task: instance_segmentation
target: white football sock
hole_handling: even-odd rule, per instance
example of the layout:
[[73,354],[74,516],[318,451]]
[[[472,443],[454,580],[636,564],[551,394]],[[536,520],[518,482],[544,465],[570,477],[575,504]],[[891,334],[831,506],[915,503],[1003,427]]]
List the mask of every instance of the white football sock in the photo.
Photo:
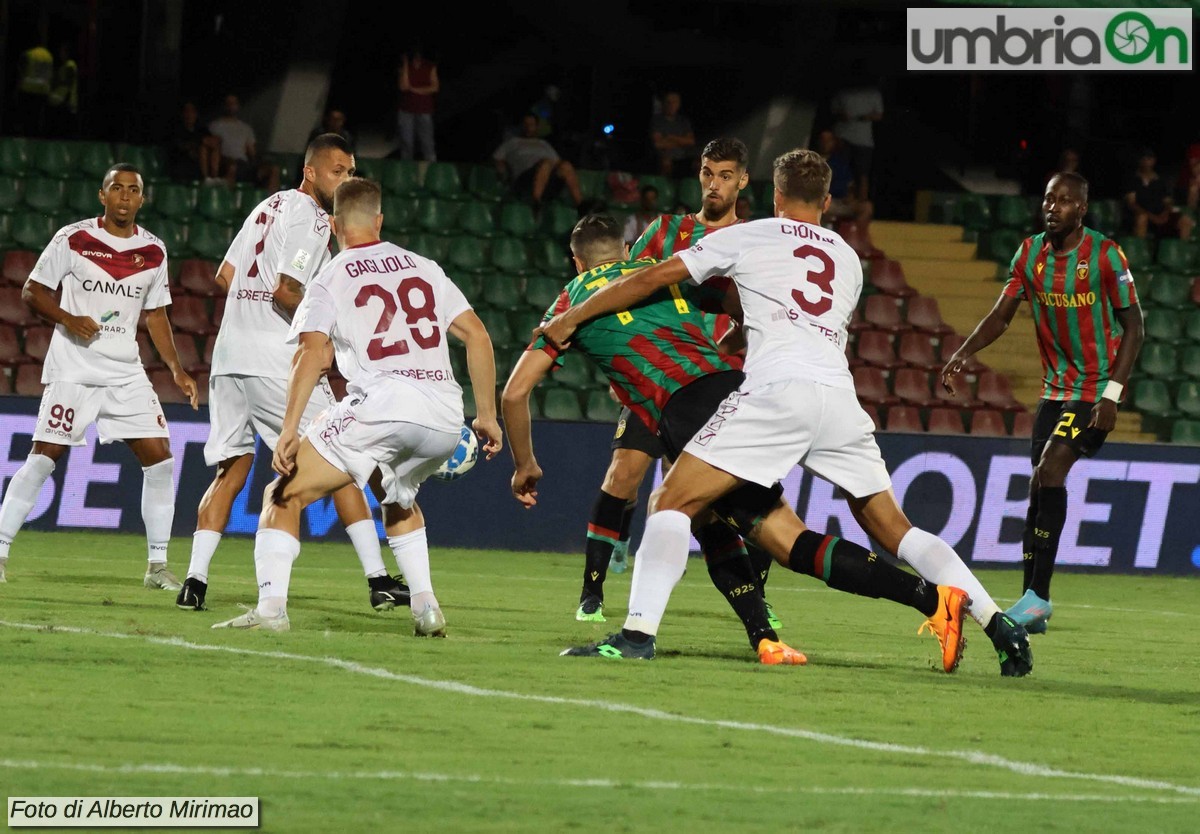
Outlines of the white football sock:
[[431,577],[426,529],[422,528],[399,536],[389,536],[388,543],[392,550],[399,568],[410,590],[412,610],[418,613],[427,607],[439,607],[433,592]]
[[268,528],[257,531],[255,543],[255,566],[259,590],[258,613],[268,617],[277,617],[285,613],[292,566],[300,551],[300,542],[288,532]]
[[222,537],[222,533],[217,531],[201,529],[197,529],[194,534],[190,561],[187,576],[196,578],[203,582],[207,583],[209,567]]
[[158,563],[166,563],[168,546],[170,540],[175,509],[173,473],[173,458],[169,458],[142,469],[144,474],[141,507],[148,545],[148,561]]
[[0,558],[7,558],[12,542],[29,515],[45,482],[53,472],[56,463],[45,455],[31,454],[12,477],[0,505]]
[[999,609],[982,585],[954,550],[940,538],[913,526],[902,539],[896,555],[914,568],[921,577],[934,584],[954,586],[964,590],[971,598],[969,613],[981,626],[985,626]]
[[631,585],[628,615],[623,628],[652,635],[656,634],[673,589],[685,572],[691,531],[691,520],[682,512],[669,510],[653,513],[647,520],[641,543],[637,551]]
[[369,518],[344,527],[350,539],[362,566],[365,576],[369,578],[383,576],[387,574],[383,559],[379,540],[374,520]]

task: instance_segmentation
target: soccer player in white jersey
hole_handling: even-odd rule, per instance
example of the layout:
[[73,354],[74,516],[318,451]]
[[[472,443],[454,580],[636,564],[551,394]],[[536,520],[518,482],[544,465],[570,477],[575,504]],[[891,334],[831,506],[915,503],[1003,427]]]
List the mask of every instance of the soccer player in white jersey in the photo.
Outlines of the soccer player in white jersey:
[[141,464],[144,474],[141,508],[148,544],[148,563],[144,587],[178,590],[181,584],[167,568],[167,551],[174,515],[174,462],[168,441],[169,431],[159,402],[140,361],[136,332],[142,311],[148,311],[146,322],[152,343],[195,409],[198,401],[196,384],[180,365],[167,312],[170,299],[165,245],[156,237],[135,224],[136,216],[143,202],[143,178],[133,165],[117,164],[105,174],[99,194],[104,215],[71,224],[58,231],[37,262],[24,287],[22,298],[37,314],[55,325],[42,373],[43,392],[30,455],[11,480],[0,507],[0,582],[5,581],[5,567],[14,537],[24,523],[42,487],[69,446],[85,445],[85,429],[95,422],[101,444],[124,440]]
[[[502,435],[496,416],[494,357],[490,335],[463,295],[435,262],[381,240],[381,190],[375,182],[354,178],[337,188],[333,227],[341,250],[310,286],[296,314],[287,339],[298,344],[289,376],[286,413],[272,463],[281,477],[267,487],[254,548],[259,597],[257,608],[213,627],[289,629],[286,604],[292,564],[299,554],[298,532],[302,508],[351,484],[363,486],[378,468],[382,473],[384,519],[391,547],[411,589],[411,609],[417,636],[444,636],[445,621],[432,588],[423,515],[415,502],[419,485],[448,458],[458,443],[463,417],[462,390],[452,374],[447,341],[450,334],[464,342],[477,413],[473,426],[489,459],[502,448]],[[304,407],[336,351],[337,364],[348,379],[348,395],[301,433]]]
[[[742,306],[747,347],[744,384],[724,401],[707,425],[696,434],[654,494],[634,574],[625,629],[599,644],[566,650],[573,655],[638,656],[637,647],[654,640],[670,594],[686,567],[691,519],[719,498],[746,483],[771,486],[798,464],[842,488],[858,521],[872,538],[914,568],[928,582],[962,588],[971,598],[969,612],[984,628],[997,650],[1003,676],[1021,676],[1033,669],[1026,631],[1001,612],[973,574],[946,542],[910,524],[894,498],[887,470],[873,436],[873,423],[858,403],[845,355],[846,329],[863,287],[862,269],[856,254],[838,235],[819,226],[829,202],[830,167],[815,151],[793,150],[774,161],[775,217],[732,226],[663,262],[618,279],[545,325],[543,333],[555,345],[567,344],[577,325],[601,314],[625,309],[661,288],[688,280],[698,284],[720,275],[736,282]],[[813,538],[798,538],[790,559],[812,559]]]
[[[230,517],[232,503],[243,487],[252,467],[256,433],[273,451],[283,422],[289,366],[294,349],[286,344],[289,320],[303,296],[305,285],[329,259],[330,229],[328,214],[336,187],[350,177],[355,163],[348,143],[335,133],[316,136],[306,150],[303,181],[299,188],[278,192],[253,209],[235,238],[215,278],[227,294],[227,303],[214,348],[210,379],[210,434],[204,450],[207,464],[216,467],[215,477],[199,504],[190,565],[176,604],[183,610],[204,610],[210,564]],[[351,484],[334,495],[334,505],[367,575],[372,607],[386,611],[407,601],[407,589],[385,571],[373,516],[361,490]],[[302,414],[306,423],[334,403],[334,394],[324,379],[315,388]]]

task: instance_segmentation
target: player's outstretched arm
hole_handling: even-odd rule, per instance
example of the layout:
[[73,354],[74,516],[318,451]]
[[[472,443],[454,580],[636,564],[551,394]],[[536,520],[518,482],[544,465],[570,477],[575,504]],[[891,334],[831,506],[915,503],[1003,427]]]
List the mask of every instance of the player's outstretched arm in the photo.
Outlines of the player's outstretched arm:
[[1002,293],[991,311],[982,319],[968,338],[952,356],[941,371],[941,382],[948,392],[954,394],[954,377],[961,372],[969,359],[981,350],[991,344],[1006,331],[1020,305],[1020,300]]
[[494,353],[492,342],[485,326],[473,310],[467,310],[452,320],[449,329],[451,334],[463,342],[466,348],[466,359],[474,395],[477,416],[473,423],[473,428],[481,441],[488,460],[492,459],[503,447],[503,435],[497,419],[495,386],[496,382]]
[[581,303],[554,317],[534,333],[542,335],[555,347],[564,348],[577,328],[583,323],[605,314],[627,309],[662,288],[686,280],[690,275],[687,268],[677,255],[668,260],[630,272],[606,285]]
[[549,373],[554,360],[542,350],[531,349],[525,351],[514,368],[504,389],[501,402],[505,427],[507,431],[515,468],[511,486],[514,497],[528,509],[537,504],[537,485],[544,473],[536,461],[532,437],[529,399],[534,389]]
[[160,356],[171,372],[175,383],[188,398],[193,410],[197,410],[199,394],[195,381],[183,368],[179,359],[166,306],[148,310],[146,319],[147,327],[151,340]]
[[22,299],[31,310],[40,317],[54,324],[61,324],[74,338],[87,343],[99,333],[99,325],[90,316],[75,316],[62,309],[52,291],[44,285],[29,278],[22,289]]
[[306,331],[299,334],[297,350],[293,357],[289,375],[286,408],[282,427],[273,458],[272,467],[280,475],[290,475],[294,468],[296,455],[300,446],[299,425],[306,407],[318,382],[331,368],[333,356],[333,346],[328,334],[320,331]]
[[1102,392],[1100,398],[1093,407],[1089,427],[1108,432],[1115,428],[1120,395],[1128,381],[1144,338],[1143,314],[1139,304],[1133,304],[1127,308],[1114,309],[1114,313],[1123,330],[1123,334],[1113,364],[1109,385],[1115,383],[1117,387],[1108,393]]

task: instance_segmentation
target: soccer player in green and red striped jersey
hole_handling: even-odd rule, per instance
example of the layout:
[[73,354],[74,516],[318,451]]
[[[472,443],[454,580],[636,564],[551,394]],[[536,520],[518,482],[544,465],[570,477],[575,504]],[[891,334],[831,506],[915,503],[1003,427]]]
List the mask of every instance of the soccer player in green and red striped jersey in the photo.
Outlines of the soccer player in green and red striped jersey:
[[1078,457],[1095,455],[1115,425],[1118,406],[1143,340],[1143,320],[1131,272],[1119,245],[1081,222],[1087,210],[1088,184],[1079,174],[1063,173],[1050,178],[1044,197],[1045,232],[1025,239],[1012,260],[1009,281],[995,306],[943,368],[942,379],[948,390],[968,359],[995,340],[1006,330],[1022,300],[1030,303],[1044,372],[1043,391],[1034,425],[1031,456],[1034,467],[1023,545],[1024,595],[1007,613],[1031,633],[1042,633],[1052,612],[1049,587],[1067,507],[1065,480]]

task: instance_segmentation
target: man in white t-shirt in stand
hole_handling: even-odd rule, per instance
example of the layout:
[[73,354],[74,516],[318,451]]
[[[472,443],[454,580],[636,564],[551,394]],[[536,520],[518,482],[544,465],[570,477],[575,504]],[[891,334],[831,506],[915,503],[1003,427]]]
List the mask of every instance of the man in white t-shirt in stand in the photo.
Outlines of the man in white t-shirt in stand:
[[174,515],[174,466],[165,416],[140,360],[136,333],[142,310],[147,311],[146,323],[152,343],[195,410],[198,400],[196,384],[180,365],[166,309],[171,302],[165,245],[134,222],[143,201],[143,178],[133,165],[117,164],[106,173],[98,195],[104,214],[59,229],[37,262],[24,287],[21,297],[38,315],[56,325],[43,366],[42,381],[45,385],[29,457],[12,478],[0,506],[0,582],[5,581],[5,568],[12,543],[57,462],[70,447],[86,445],[85,430],[95,422],[100,444],[124,440],[141,464],[144,473],[141,508],[148,544],[148,565],[144,587],[179,591],[180,583],[167,568],[167,551]]
[[[578,324],[602,314],[627,309],[659,289],[688,280],[698,284],[720,275],[736,282],[744,315],[743,328],[747,345],[744,384],[724,401],[707,425],[694,436],[651,499],[650,513],[638,553],[625,629],[596,644],[565,650],[568,655],[653,658],[653,643],[671,592],[686,568],[692,519],[720,497],[749,482],[767,487],[782,479],[798,464],[842,489],[857,520],[874,540],[914,568],[928,582],[964,589],[970,597],[969,613],[985,630],[999,654],[1002,676],[1023,676],[1033,669],[1026,631],[1002,612],[961,559],[945,542],[909,523],[891,491],[890,477],[873,436],[873,423],[858,403],[845,353],[846,327],[861,295],[863,280],[859,258],[840,236],[820,226],[822,213],[828,208],[831,169],[817,151],[793,150],[774,161],[774,217],[730,227],[656,265],[628,274],[547,323],[541,331],[555,346],[568,343]],[[814,537],[798,537],[787,565],[795,571],[824,555],[815,551]]]
[[[473,426],[489,459],[502,449],[502,435],[496,416],[494,355],[488,332],[464,296],[436,263],[378,238],[382,223],[380,186],[355,177],[337,188],[333,224],[340,252],[309,286],[287,338],[297,344],[288,384],[286,412],[272,464],[281,477],[266,488],[255,546],[259,599],[256,608],[213,628],[289,630],[286,606],[292,564],[300,553],[299,527],[302,508],[349,485],[364,486],[378,468],[382,474],[384,519],[389,543],[412,591],[411,608],[416,636],[445,636],[445,621],[431,584],[424,518],[415,501],[419,485],[449,457],[458,444],[463,418],[462,390],[452,373],[447,341],[450,334],[464,342],[477,413]],[[304,407],[336,352],[337,364],[348,380],[347,396],[310,424],[301,437]]]
[[[230,517],[232,505],[252,470],[256,433],[273,451],[283,422],[290,362],[295,349],[286,344],[290,318],[302,298],[307,283],[329,259],[330,224],[328,214],[336,187],[350,177],[355,161],[345,140],[336,134],[322,134],[308,144],[301,187],[274,194],[250,212],[219,269],[215,280],[227,293],[227,303],[214,348],[209,387],[211,433],[204,448],[207,465],[217,467],[214,479],[200,502],[188,573],[175,604],[183,610],[204,610],[210,564]],[[382,612],[407,603],[408,590],[385,570],[374,519],[362,490],[351,485],[334,495],[334,505],[367,575],[372,607]],[[321,379],[303,409],[304,421],[309,421],[336,402],[328,382]]]

